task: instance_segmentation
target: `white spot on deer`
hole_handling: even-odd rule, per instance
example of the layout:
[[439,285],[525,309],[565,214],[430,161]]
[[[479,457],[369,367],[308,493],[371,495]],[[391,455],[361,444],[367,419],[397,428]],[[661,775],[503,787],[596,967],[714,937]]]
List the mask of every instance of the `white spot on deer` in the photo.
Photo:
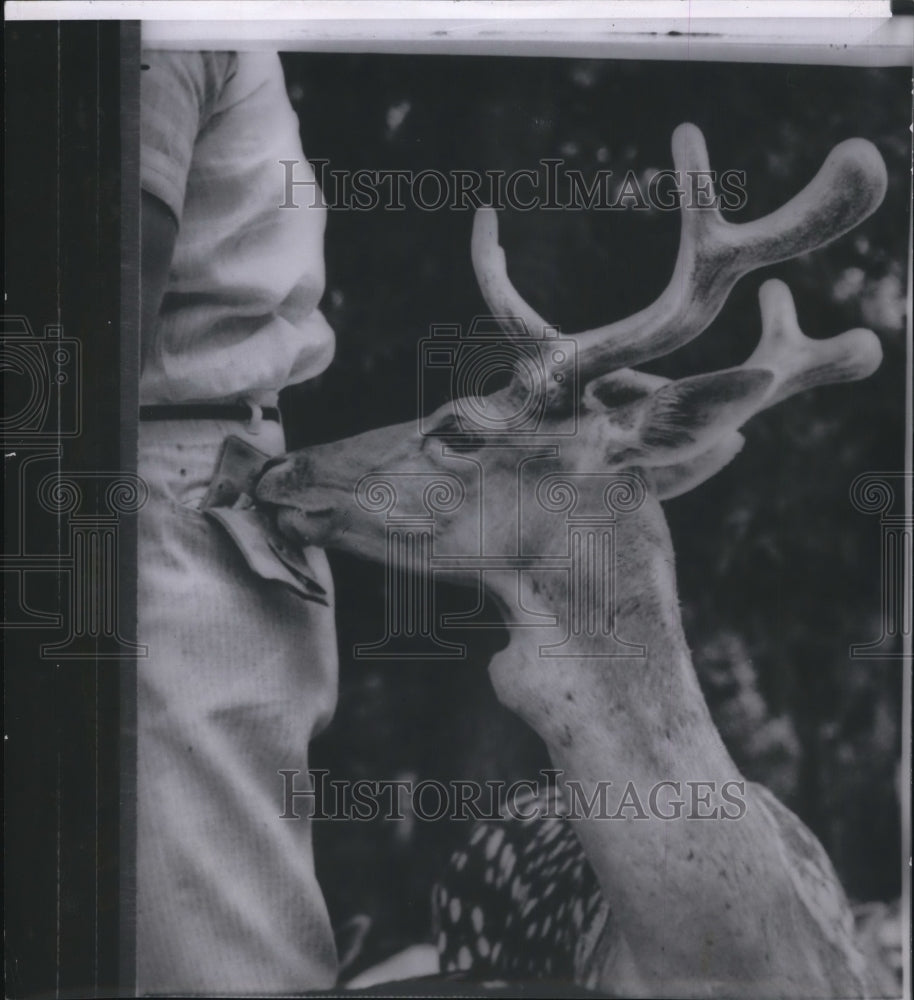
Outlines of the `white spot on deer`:
[[471,912],[471,920],[474,930],[477,934],[481,933],[484,923],[484,917],[482,909],[478,906],[475,906]]
[[460,900],[456,898],[452,898],[448,906],[448,912],[451,920],[455,923],[459,921],[462,910]]
[[562,832],[562,828],[557,821],[552,821],[549,827],[546,831],[543,837],[543,844],[545,845],[550,843]]
[[471,952],[467,946],[462,946],[458,952],[457,961],[457,965],[460,971],[467,971],[472,967],[473,961]]
[[503,849],[499,858],[499,871],[501,876],[500,883],[509,878],[513,872],[516,862],[516,854],[512,845],[509,844]]
[[490,861],[494,859],[501,845],[504,838],[504,830],[499,828],[492,835],[486,845],[485,852],[486,860]]

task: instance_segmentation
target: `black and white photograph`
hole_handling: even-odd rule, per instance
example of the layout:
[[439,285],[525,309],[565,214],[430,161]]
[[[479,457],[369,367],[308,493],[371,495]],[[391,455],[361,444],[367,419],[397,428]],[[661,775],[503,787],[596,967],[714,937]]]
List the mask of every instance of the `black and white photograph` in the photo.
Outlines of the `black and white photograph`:
[[38,3],[6,6],[4,396],[5,987],[8,997],[291,996],[889,998],[910,997],[911,423],[912,7],[885,3],[743,4],[728,18],[719,3],[386,3],[220,4]]

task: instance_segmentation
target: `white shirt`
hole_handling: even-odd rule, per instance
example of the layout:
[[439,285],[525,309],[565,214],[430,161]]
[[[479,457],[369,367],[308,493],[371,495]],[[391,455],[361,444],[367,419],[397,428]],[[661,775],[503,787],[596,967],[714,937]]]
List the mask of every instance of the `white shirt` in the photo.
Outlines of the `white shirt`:
[[295,187],[297,207],[279,208],[285,201],[287,168],[280,161],[294,159],[294,180],[315,180],[302,152],[297,118],[289,102],[279,59],[275,53],[144,51],[141,78],[141,188],[163,201],[179,221],[176,244],[155,335],[154,348],[140,379],[141,404],[248,399],[271,404],[282,387],[308,379],[326,369],[334,352],[334,334],[317,307],[324,288],[323,238],[326,213],[314,188]]

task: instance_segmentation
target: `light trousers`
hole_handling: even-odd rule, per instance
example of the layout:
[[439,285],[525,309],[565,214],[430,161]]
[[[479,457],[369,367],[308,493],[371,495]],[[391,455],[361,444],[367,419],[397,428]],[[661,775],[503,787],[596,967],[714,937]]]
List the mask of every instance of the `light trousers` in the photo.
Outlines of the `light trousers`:
[[226,536],[197,509],[212,475],[224,436],[234,433],[271,455],[284,451],[282,428],[266,421],[255,436],[238,422],[181,420],[140,424],[139,472],[151,491],[140,517],[138,578],[138,633],[149,654],[139,661],[137,684],[137,822],[136,945],[138,994],[262,995],[299,993],[332,985],[336,976],[336,957],[327,910],[315,876],[309,820],[283,818],[283,769],[299,770],[296,787],[306,787],[309,740],[331,717],[337,697],[337,655],[330,571],[322,550],[308,549],[308,559],[332,600],[327,608],[253,575]]

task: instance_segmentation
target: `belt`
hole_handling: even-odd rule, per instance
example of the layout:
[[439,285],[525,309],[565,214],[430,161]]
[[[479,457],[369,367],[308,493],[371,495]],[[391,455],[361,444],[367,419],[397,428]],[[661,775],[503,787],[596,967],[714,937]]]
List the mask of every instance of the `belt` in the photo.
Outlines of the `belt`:
[[259,423],[262,419],[281,423],[280,409],[273,407],[262,407],[253,403],[242,402],[235,404],[180,404],[146,405],[139,407],[139,420],[144,421],[187,420],[222,420]]

